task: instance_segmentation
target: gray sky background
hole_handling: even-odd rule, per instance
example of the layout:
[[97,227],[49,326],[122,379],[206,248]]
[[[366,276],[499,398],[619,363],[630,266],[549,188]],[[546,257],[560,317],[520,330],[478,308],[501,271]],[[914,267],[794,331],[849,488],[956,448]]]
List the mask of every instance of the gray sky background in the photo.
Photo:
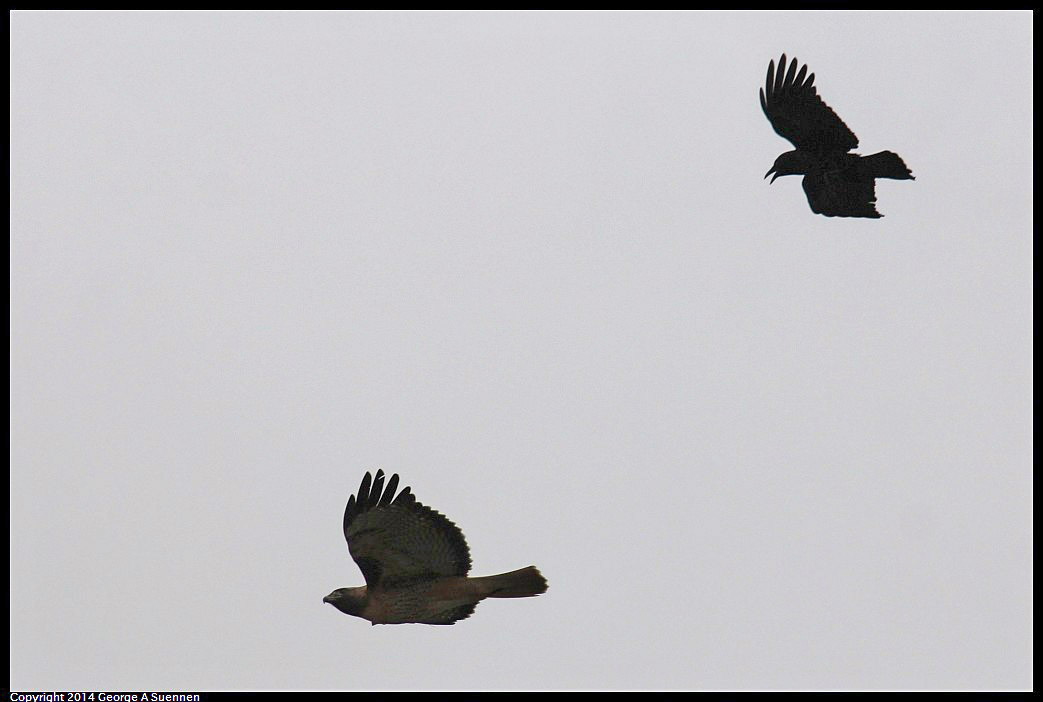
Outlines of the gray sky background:
[[[557,689],[1030,688],[1032,642],[1032,18],[1030,13],[493,13],[225,14],[14,12],[11,20],[11,688],[16,689]],[[377,626],[341,614],[320,600],[335,587],[363,584],[339,531],[344,504],[366,470],[383,467],[465,531],[477,575],[537,564],[551,585],[538,599],[486,601],[455,627]],[[880,220],[824,218],[811,213],[798,178],[761,179],[788,143],[773,132],[757,101],[768,63],[784,52],[808,64],[821,94],[859,137],[863,155],[889,148],[904,157],[916,181],[877,181]]]

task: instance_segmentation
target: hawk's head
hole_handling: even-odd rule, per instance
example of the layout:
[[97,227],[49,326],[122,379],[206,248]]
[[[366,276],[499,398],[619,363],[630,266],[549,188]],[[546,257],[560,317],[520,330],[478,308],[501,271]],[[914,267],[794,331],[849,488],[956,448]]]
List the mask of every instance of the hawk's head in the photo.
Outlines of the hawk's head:
[[330,603],[339,610],[347,614],[354,616],[360,616],[366,604],[366,586],[361,587],[341,588],[334,591],[322,599],[324,603]]

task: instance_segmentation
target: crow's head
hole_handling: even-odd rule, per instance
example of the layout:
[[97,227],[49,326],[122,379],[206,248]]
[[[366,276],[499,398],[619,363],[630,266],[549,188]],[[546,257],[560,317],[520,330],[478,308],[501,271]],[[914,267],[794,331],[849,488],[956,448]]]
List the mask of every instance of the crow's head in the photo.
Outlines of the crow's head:
[[803,175],[809,172],[812,165],[812,158],[805,152],[797,150],[782,153],[777,157],[772,168],[764,176],[766,179],[769,175],[773,175],[771,182],[773,183],[775,179],[781,176],[792,175]]
[[343,613],[355,616],[360,616],[366,604],[367,595],[365,586],[362,587],[342,588],[335,590],[323,598],[323,602],[331,604]]

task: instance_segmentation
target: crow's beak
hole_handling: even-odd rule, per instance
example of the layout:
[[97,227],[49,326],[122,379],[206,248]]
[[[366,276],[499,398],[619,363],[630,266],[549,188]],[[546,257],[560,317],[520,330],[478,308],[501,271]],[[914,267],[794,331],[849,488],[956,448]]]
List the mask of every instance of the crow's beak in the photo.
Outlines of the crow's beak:
[[[772,175],[775,171],[774,165],[765,175],[764,178],[766,178],[770,175]],[[774,181],[778,176],[778,174],[776,174],[772,179],[770,182],[773,183]]]

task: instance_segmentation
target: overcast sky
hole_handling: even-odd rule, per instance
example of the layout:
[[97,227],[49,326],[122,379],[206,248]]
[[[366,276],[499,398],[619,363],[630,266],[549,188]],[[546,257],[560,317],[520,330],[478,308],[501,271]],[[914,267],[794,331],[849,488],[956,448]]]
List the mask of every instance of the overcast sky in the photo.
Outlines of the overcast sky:
[[[1032,13],[17,13],[11,17],[11,689],[1029,689],[1032,685]],[[456,626],[372,626],[321,602],[333,588],[364,584],[341,536],[342,508],[367,469],[391,472],[465,531],[477,576],[537,564],[550,583],[540,598],[486,601]],[[917,180],[877,182],[879,220],[828,218],[811,213],[798,177],[762,180],[777,155],[792,147],[772,131],[757,101],[769,61],[784,52],[809,65],[821,95],[860,138],[859,152],[897,151]]]

